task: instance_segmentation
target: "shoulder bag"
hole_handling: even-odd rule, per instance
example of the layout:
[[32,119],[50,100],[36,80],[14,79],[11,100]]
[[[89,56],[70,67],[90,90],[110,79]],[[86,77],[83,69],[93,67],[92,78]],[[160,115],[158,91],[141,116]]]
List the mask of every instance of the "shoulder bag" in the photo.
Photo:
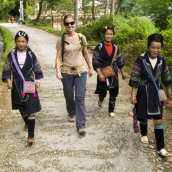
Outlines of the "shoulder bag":
[[114,70],[112,65],[116,58],[117,53],[117,49],[118,49],[116,45],[113,46],[115,46],[115,50],[114,55],[112,59],[111,65],[108,66],[103,68],[100,68],[100,70],[104,77],[107,78],[111,76],[114,76],[115,74]]

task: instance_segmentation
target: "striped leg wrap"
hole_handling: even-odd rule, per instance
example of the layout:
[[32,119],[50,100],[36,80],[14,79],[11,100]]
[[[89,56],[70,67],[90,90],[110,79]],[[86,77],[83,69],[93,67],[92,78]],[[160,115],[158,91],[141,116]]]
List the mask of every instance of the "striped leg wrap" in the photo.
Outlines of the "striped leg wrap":
[[27,114],[26,112],[20,112],[23,119],[26,125],[27,125],[28,121]]

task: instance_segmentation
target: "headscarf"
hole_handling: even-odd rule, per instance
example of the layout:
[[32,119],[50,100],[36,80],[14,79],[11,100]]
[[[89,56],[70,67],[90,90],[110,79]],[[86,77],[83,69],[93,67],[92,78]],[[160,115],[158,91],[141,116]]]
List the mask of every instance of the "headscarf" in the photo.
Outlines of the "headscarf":
[[161,43],[161,47],[163,47],[163,36],[160,34],[156,33],[151,35],[148,37],[147,47],[148,45],[148,48],[151,44],[151,42],[155,41],[156,42],[160,42]]

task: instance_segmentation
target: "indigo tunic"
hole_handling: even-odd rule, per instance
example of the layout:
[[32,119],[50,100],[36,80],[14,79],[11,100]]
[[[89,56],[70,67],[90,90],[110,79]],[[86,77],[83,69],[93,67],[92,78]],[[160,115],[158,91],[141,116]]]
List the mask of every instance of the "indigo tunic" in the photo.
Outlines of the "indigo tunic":
[[[35,92],[37,95],[36,97],[31,94],[27,94],[27,92],[25,96],[22,96],[23,88],[23,81],[21,77],[18,73],[16,68],[12,60],[11,51],[8,55],[6,60],[4,66],[2,74],[2,79],[1,79],[4,83],[6,80],[7,79],[11,79],[12,81],[11,99],[12,103],[12,109],[19,109],[19,106],[24,106],[28,115],[32,114],[41,110],[41,107],[37,91]],[[28,48],[26,50],[26,59],[23,68],[20,68],[20,65],[19,67],[25,79],[25,81],[32,81],[43,78],[43,75],[40,64],[37,59],[35,55],[31,50],[32,49]],[[14,49],[12,50],[14,54],[18,65],[19,65],[17,55],[17,49]]]
[[136,59],[131,75],[129,82],[129,86],[137,88],[137,92],[136,96],[137,100],[137,104],[135,105],[136,109],[136,112],[138,116],[138,119],[150,119],[153,117],[152,116],[156,115],[157,119],[162,119],[163,107],[164,102],[159,102],[158,95],[156,88],[153,82],[149,76],[144,66],[143,62],[143,58],[146,59],[146,64],[150,69],[151,70],[158,88],[163,88],[163,85],[168,86],[172,84],[172,80],[170,75],[169,74],[168,65],[167,67],[166,60],[161,55],[157,56],[157,62],[154,68],[153,69],[149,60],[148,53],[149,52],[145,52]]

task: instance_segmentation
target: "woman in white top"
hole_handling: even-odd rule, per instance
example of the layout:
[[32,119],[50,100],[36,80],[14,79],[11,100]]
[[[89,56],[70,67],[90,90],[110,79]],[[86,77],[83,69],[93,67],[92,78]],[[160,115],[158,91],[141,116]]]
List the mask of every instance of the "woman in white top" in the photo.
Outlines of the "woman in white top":
[[164,149],[165,145],[164,140],[164,130],[162,118],[163,118],[163,109],[164,101],[159,100],[158,92],[152,80],[148,71],[150,71],[155,81],[156,86],[160,89],[163,89],[163,86],[165,86],[167,91],[167,96],[170,97],[171,95],[171,90],[170,85],[172,85],[172,80],[169,74],[168,66],[165,59],[160,55],[163,45],[163,35],[155,33],[149,36],[147,42],[147,51],[138,57],[135,62],[131,75],[129,82],[129,86],[132,88],[131,93],[131,103],[135,105],[137,117],[137,120],[140,121],[140,139],[143,144],[148,144],[148,139],[147,135],[148,131],[148,120],[153,118],[154,122],[154,131],[156,143],[157,152],[163,156],[168,156],[172,155]]

